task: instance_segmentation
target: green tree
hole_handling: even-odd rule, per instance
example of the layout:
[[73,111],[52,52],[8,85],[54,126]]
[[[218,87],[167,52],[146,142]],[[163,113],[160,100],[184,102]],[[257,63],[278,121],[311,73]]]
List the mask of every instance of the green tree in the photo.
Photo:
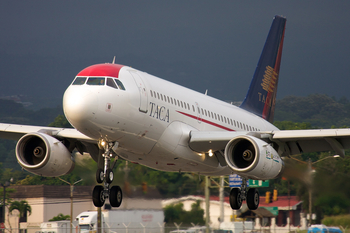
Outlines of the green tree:
[[167,224],[178,223],[182,223],[184,227],[185,226],[191,226],[191,223],[199,225],[204,225],[205,222],[204,217],[204,211],[200,206],[200,202],[198,199],[196,202],[191,205],[191,210],[187,211],[183,209],[183,203],[181,203],[173,205],[169,205],[164,208],[165,221]]
[[13,210],[18,210],[19,212],[18,226],[18,230],[20,230],[20,224],[21,218],[25,217],[27,213],[31,214],[31,207],[28,203],[27,201],[23,200],[21,201],[15,201],[11,202],[9,209],[9,211],[11,214]]
[[58,115],[54,120],[53,122],[48,125],[48,126],[53,127],[68,128],[72,128],[72,127],[64,115]]
[[66,220],[70,220],[70,215],[64,215],[61,213],[58,214],[58,215],[49,220],[50,221],[59,221]]

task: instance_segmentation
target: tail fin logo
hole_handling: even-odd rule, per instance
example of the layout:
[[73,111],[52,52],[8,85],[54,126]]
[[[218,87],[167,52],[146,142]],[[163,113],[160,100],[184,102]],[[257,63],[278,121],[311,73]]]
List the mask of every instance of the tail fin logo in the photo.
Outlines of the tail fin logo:
[[264,90],[268,92],[274,92],[276,82],[278,75],[278,74],[271,66],[267,66],[265,72],[264,76],[263,77],[261,85]]

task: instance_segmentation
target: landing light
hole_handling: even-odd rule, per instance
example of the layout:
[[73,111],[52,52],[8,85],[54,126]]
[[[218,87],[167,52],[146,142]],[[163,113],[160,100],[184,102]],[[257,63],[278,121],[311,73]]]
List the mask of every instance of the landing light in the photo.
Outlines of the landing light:
[[103,148],[106,144],[106,140],[105,142],[102,138],[99,142],[100,147],[102,147]]
[[211,149],[208,151],[209,157],[212,157],[213,155],[213,153]]

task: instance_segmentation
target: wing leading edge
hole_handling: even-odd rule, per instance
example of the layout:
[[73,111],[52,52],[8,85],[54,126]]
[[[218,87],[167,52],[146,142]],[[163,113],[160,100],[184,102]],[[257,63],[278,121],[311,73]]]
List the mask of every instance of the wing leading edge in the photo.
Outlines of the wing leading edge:
[[96,143],[97,141],[81,133],[75,129],[67,128],[46,127],[38,126],[23,125],[15,124],[8,124],[0,123],[0,138],[15,140],[19,140],[22,136],[29,133],[38,132],[45,133],[51,136],[58,138],[76,139],[82,141],[90,143]]

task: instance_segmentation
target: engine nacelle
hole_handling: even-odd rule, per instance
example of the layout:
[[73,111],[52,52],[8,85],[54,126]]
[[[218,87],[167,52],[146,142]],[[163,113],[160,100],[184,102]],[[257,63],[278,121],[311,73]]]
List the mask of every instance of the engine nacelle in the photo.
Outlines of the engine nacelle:
[[229,142],[226,146],[224,154],[227,163],[234,172],[235,173],[250,179],[260,180],[264,180],[276,178],[280,173],[281,175],[284,165],[282,160],[278,154],[272,146],[264,141],[255,137],[247,135],[241,135],[243,136],[238,136],[229,141]]
[[68,150],[60,141],[53,137],[43,133],[29,133],[20,138],[16,146],[16,154],[17,160],[22,167],[26,170],[37,175],[49,177],[55,177],[67,174],[73,170],[75,164],[70,152]]

